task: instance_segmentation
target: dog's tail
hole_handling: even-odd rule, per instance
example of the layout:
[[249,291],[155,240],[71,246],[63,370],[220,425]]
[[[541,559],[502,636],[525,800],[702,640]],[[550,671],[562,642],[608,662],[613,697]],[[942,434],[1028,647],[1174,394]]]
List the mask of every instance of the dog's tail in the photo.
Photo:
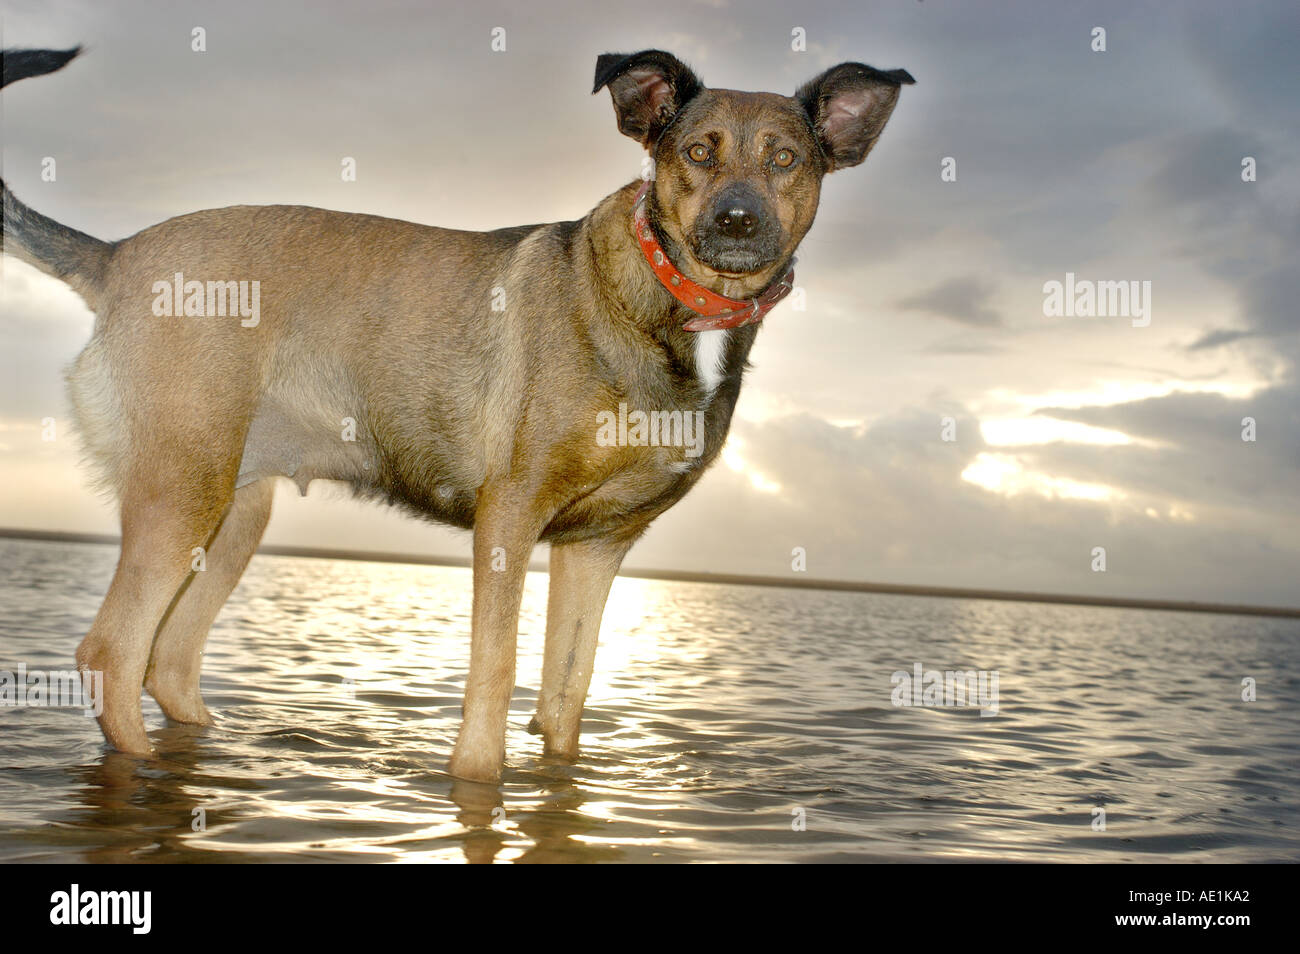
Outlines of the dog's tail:
[[[63,225],[33,210],[20,201],[0,180],[3,203],[3,223],[0,235],[0,248],[69,284],[92,306],[96,306],[106,267],[113,251],[113,245]],[[81,51],[79,47],[67,51],[35,50],[3,51],[2,87],[22,79],[55,72],[72,60]]]

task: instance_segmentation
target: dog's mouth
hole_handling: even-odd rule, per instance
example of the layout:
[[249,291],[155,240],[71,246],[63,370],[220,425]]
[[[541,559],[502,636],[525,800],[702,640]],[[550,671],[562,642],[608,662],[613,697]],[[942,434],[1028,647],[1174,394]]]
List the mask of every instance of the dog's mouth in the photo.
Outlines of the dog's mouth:
[[747,244],[718,243],[714,241],[701,242],[697,239],[691,243],[691,251],[696,260],[723,278],[738,280],[754,277],[771,269],[778,262],[779,250]]

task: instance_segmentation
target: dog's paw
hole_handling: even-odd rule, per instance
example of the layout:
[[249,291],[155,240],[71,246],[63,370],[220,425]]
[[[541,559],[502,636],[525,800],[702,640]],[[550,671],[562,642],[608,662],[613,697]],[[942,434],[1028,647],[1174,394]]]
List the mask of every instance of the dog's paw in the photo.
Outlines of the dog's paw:
[[448,772],[453,778],[465,781],[493,784],[497,784],[501,782],[504,758],[502,753],[492,752],[482,749],[476,750],[462,747],[458,745],[448,765]]

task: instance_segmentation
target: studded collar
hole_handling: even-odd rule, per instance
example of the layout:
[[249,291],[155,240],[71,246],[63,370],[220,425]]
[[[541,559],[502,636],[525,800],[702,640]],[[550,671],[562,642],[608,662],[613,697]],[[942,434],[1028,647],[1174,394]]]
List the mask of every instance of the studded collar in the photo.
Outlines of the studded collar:
[[783,277],[768,287],[760,296],[746,300],[735,300],[713,292],[683,275],[673,264],[657,239],[650,224],[646,199],[652,181],[645,181],[636,195],[633,217],[636,236],[644,257],[663,287],[688,308],[698,314],[682,327],[691,332],[740,327],[757,323],[793,290],[794,260]]

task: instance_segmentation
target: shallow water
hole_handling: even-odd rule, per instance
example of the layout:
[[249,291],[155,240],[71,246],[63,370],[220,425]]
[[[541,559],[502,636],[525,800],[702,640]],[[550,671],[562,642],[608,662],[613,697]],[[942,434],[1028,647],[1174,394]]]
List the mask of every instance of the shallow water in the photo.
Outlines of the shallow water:
[[[584,754],[575,765],[540,758],[540,740],[526,733],[540,671],[547,578],[530,573],[521,623],[519,678],[507,736],[510,765],[500,789],[454,782],[443,771],[456,731],[468,651],[468,570],[259,555],[212,631],[204,677],[204,693],[219,722],[205,729],[168,725],[151,700],[145,716],[162,758],[150,764],[106,751],[94,721],[66,708],[0,708],[0,861],[182,862],[195,861],[1162,861],[1296,861],[1300,736],[1295,709],[1300,670],[1300,620],[793,590],[619,579],[611,596],[583,731]],[[104,546],[0,540],[0,670],[67,669],[111,576],[116,551]],[[998,713],[986,717],[972,707],[895,707],[891,673],[926,668],[998,671]],[[1243,677],[1257,680],[1257,701],[1241,701]],[[1096,807],[1105,808],[1105,831],[1094,830]]]

